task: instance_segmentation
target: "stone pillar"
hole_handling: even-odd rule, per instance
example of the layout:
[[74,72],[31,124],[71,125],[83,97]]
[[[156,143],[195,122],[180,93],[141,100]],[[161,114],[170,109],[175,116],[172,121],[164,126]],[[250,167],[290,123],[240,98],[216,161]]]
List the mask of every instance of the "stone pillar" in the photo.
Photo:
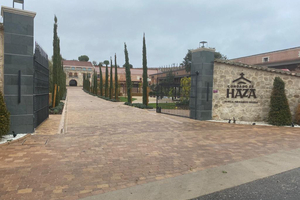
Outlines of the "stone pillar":
[[201,120],[212,120],[212,103],[213,83],[214,61],[214,54],[215,50],[206,48],[199,48],[192,51],[191,75],[191,80],[190,103],[190,117],[194,119]]
[[[1,13],[3,17],[4,35],[4,98],[11,117],[11,121],[10,132],[23,133],[32,133],[34,130],[33,98],[33,81],[34,67],[33,60],[34,38],[34,18],[36,13],[26,11],[2,6]],[[19,89],[19,81],[21,86]]]
[[0,91],[4,92],[4,38],[3,25],[4,24],[0,23]]

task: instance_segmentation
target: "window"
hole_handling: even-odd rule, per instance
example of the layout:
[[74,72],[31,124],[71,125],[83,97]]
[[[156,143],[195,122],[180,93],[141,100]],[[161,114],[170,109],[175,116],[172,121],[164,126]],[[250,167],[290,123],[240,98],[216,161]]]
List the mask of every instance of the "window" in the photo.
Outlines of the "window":
[[88,71],[92,71],[92,68],[88,68]]
[[269,57],[263,57],[262,60],[262,62],[269,62]]
[[91,76],[91,74],[89,73],[87,73],[87,78],[90,78]]
[[83,71],[87,70],[85,69],[87,68],[83,68]]
[[76,77],[77,79],[78,75],[77,73],[76,73],[74,73],[74,77]]
[[71,67],[72,70],[75,70],[75,67]]
[[69,74],[69,77],[73,77],[73,73],[71,71]]

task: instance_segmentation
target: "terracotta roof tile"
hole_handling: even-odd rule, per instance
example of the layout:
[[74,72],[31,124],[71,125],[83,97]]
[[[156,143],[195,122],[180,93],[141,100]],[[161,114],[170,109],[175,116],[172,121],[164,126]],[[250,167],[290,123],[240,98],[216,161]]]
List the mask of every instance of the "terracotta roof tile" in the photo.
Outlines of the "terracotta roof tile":
[[80,66],[93,67],[92,63],[91,62],[87,62],[74,60],[63,60],[63,65],[74,66]]

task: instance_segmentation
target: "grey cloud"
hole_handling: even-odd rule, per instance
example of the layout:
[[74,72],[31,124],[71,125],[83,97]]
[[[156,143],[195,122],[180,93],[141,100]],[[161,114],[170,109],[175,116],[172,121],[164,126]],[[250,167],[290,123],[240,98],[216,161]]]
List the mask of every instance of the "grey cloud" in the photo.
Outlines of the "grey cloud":
[[[38,13],[35,20],[35,38],[50,56],[52,55],[53,17],[57,14],[59,25],[58,30],[61,41],[62,56],[67,59],[76,59],[83,54],[87,54],[91,60],[102,61],[117,53],[119,65],[124,65],[124,41],[128,46],[130,61],[135,67],[141,67],[142,61],[142,34],[146,33],[148,60],[149,67],[155,67],[181,62],[188,49],[197,48],[202,40],[208,41],[208,45],[212,47],[231,58],[292,47],[299,46],[299,31],[298,24],[300,17],[298,10],[300,2],[292,0],[282,1],[278,0],[270,1],[252,0],[254,1],[222,0],[209,1],[199,0],[112,0],[108,1],[98,0],[85,1],[81,0],[54,0],[48,1],[26,0],[25,8]],[[1,5],[11,6],[11,0],[4,0]]]

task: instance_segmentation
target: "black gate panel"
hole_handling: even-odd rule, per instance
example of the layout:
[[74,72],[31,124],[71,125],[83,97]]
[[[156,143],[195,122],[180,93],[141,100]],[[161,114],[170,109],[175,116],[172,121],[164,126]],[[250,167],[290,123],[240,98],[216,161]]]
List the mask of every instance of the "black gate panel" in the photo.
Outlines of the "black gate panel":
[[157,94],[156,99],[156,112],[161,113],[173,115],[185,117],[190,117],[189,98],[189,94],[188,96],[184,93],[186,89],[187,88],[182,87],[182,85],[178,83],[160,83],[159,85],[158,83],[156,94]]
[[48,56],[38,44],[36,43],[35,53],[34,58],[34,124],[35,128],[38,126],[45,120],[49,117],[49,69]]

